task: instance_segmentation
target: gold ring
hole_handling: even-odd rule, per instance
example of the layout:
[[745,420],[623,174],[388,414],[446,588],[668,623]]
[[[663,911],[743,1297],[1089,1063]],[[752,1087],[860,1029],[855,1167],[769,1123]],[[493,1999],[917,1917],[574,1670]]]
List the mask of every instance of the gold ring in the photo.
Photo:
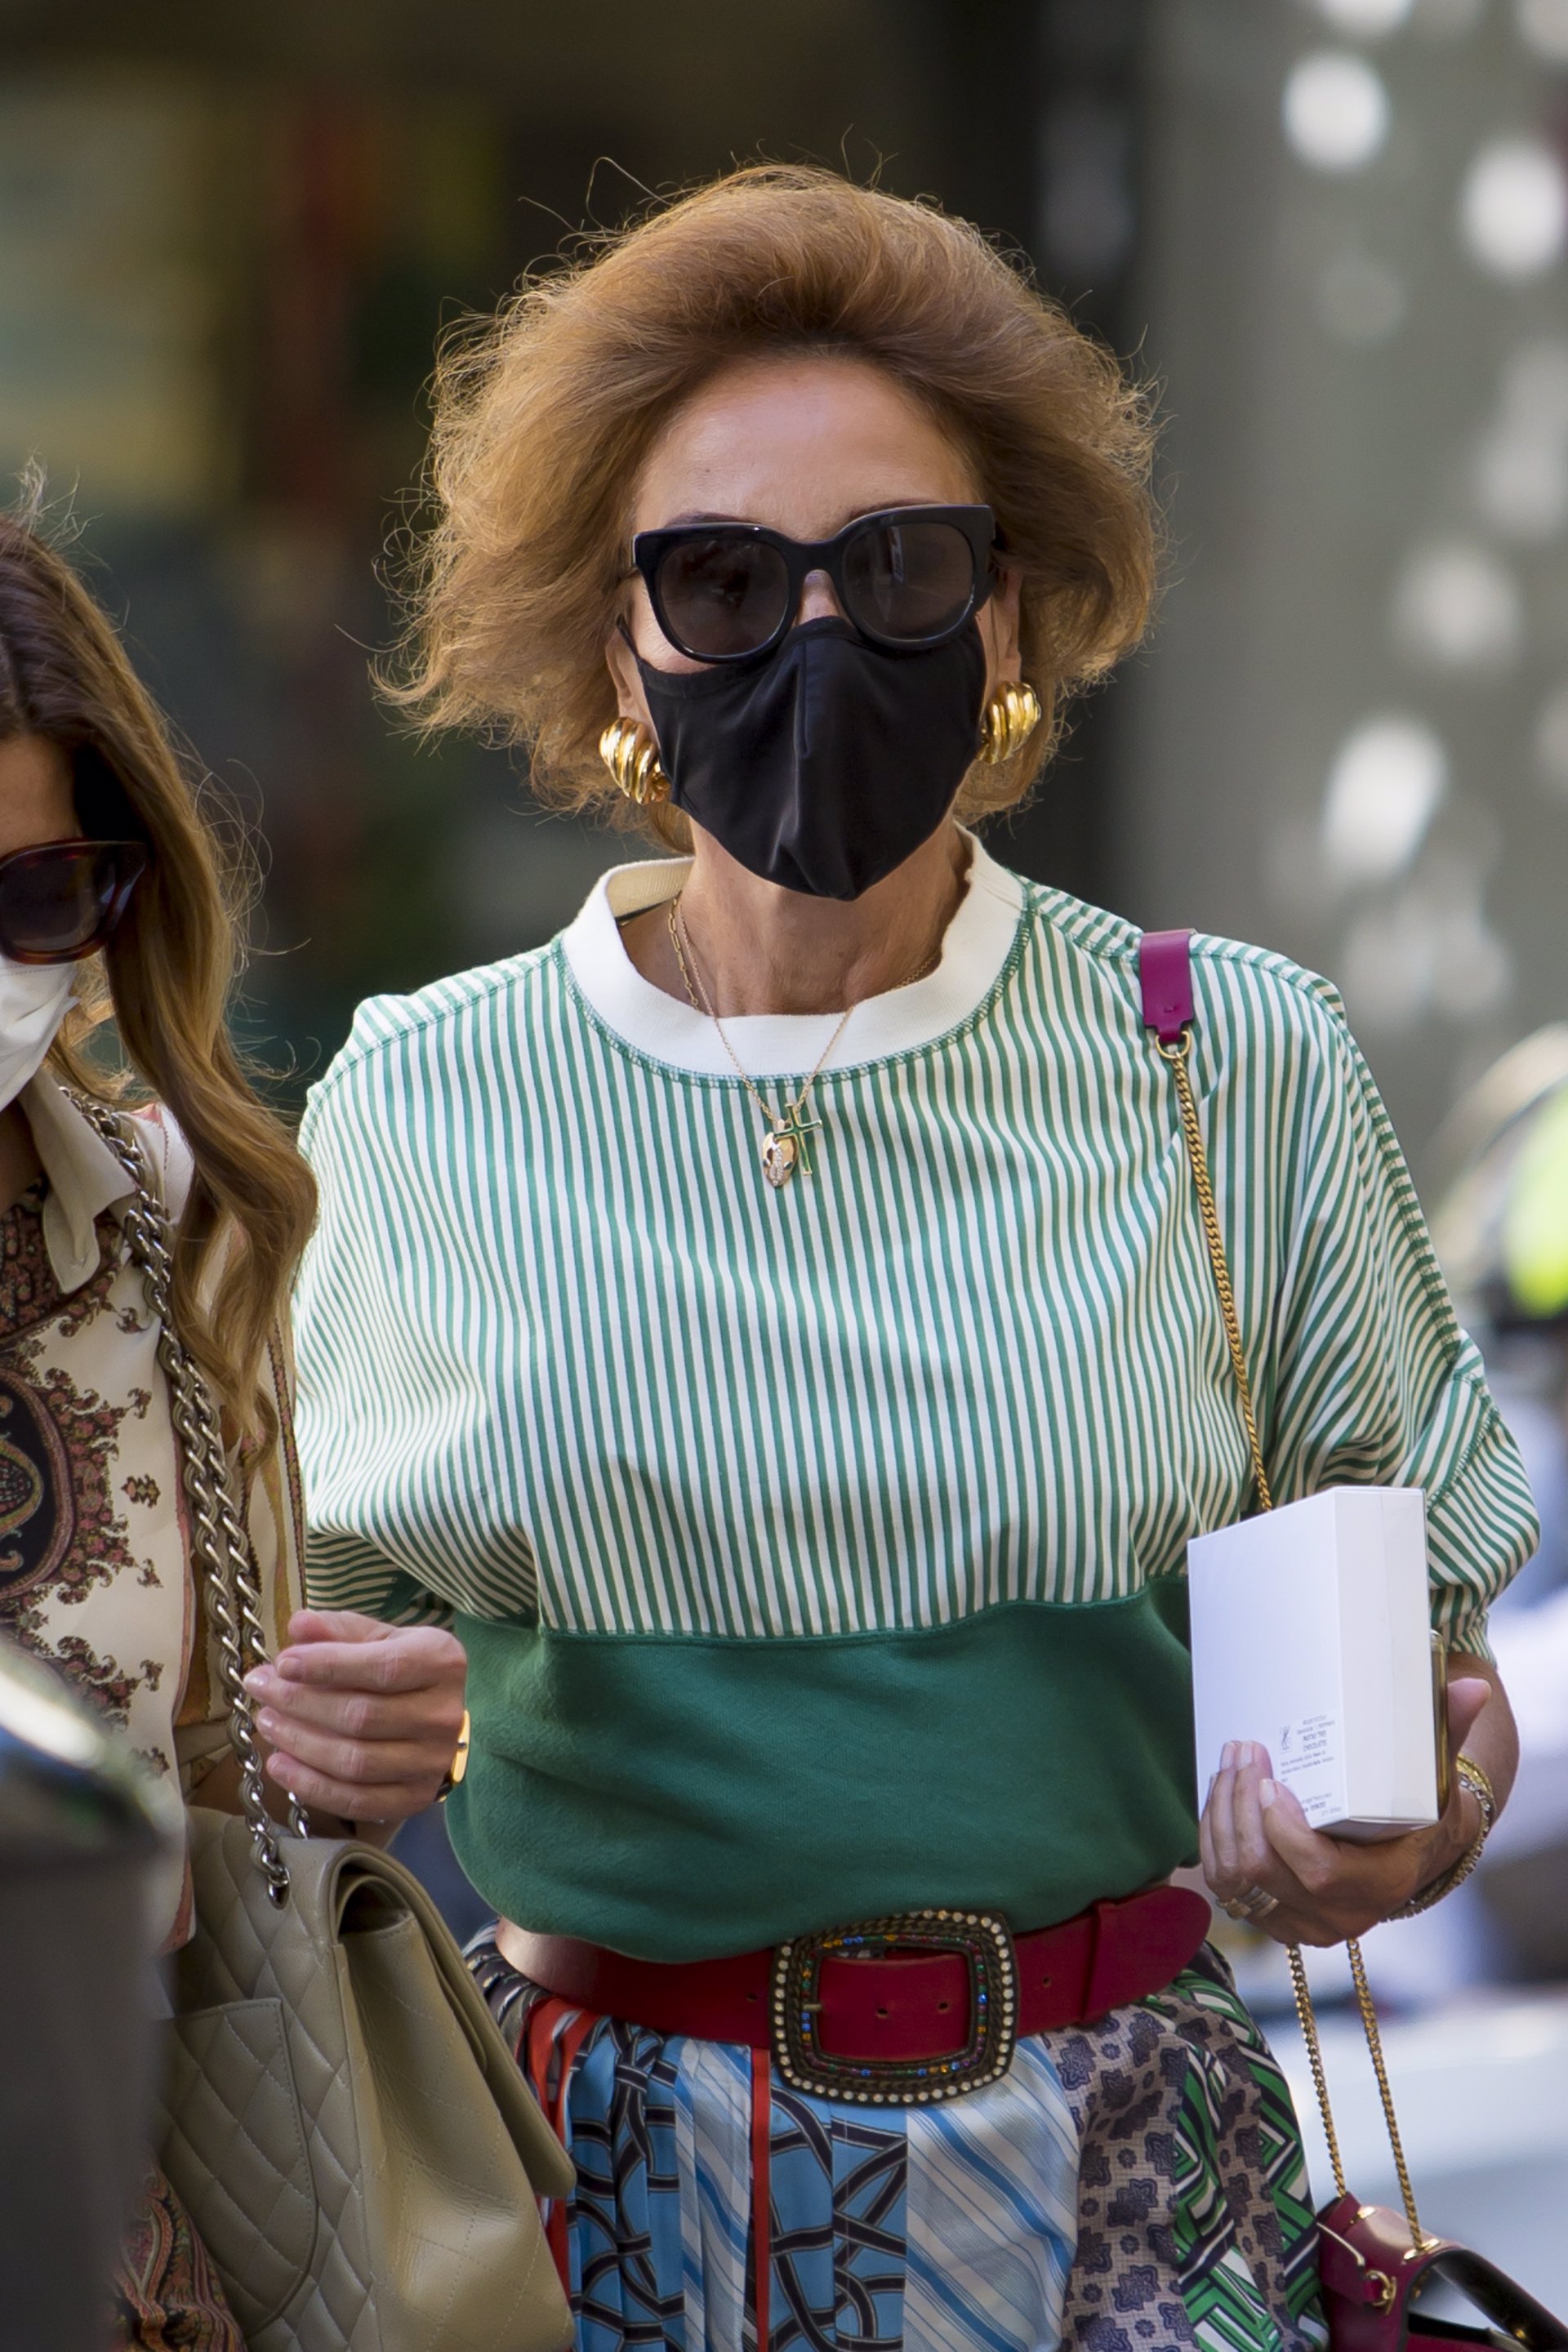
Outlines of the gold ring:
[[1256,1923],[1265,1918],[1279,1907],[1279,1899],[1254,1885],[1236,1898],[1223,1903],[1221,1907],[1234,1920]]

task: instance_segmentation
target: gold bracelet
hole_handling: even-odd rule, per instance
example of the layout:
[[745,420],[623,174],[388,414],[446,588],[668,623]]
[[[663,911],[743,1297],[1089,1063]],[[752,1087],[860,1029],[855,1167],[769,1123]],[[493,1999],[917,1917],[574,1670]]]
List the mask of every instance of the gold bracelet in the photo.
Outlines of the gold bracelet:
[[1453,1760],[1456,1779],[1476,1797],[1481,1816],[1481,1826],[1474,1841],[1455,1864],[1387,1917],[1393,1921],[1418,1916],[1447,1897],[1472,1874],[1478,1864],[1498,1812],[1495,1792],[1487,1772],[1474,1759],[1462,1752]]
[[468,1767],[470,1746],[470,1716],[465,1709],[453,1758],[437,1794],[437,1801],[444,1803],[452,1791],[464,1779]]

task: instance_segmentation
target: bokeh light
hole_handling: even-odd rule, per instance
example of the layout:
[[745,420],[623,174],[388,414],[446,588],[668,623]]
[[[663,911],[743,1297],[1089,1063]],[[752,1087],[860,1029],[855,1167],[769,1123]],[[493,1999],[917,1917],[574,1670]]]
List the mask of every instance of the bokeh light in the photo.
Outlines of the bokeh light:
[[1396,29],[1410,16],[1412,0],[1317,0],[1320,13],[1340,31],[1354,37],[1378,38]]
[[1413,553],[1399,580],[1394,601],[1394,632],[1407,653],[1423,665],[1443,670],[1493,676],[1508,670],[1518,658],[1523,640],[1523,609],[1518,583],[1509,567],[1489,549],[1478,542],[1453,541],[1427,546]]
[[1515,281],[1540,274],[1560,258],[1568,232],[1568,182],[1557,156],[1539,140],[1520,136],[1492,142],[1477,152],[1465,176],[1458,203],[1461,238],[1475,260],[1492,276]]
[[1323,853],[1331,873],[1341,882],[1352,885],[1388,881],[1405,869],[1415,856],[1447,787],[1448,763],[1444,746],[1435,732],[1419,719],[1397,713],[1374,717],[1358,727],[1341,747],[1329,774],[1322,822]]
[[1476,448],[1473,480],[1477,511],[1493,531],[1523,543],[1544,544],[1568,527],[1568,339],[1548,335],[1521,343],[1504,362],[1496,408],[1482,431]]
[[1384,145],[1389,127],[1389,104],[1384,82],[1365,58],[1349,52],[1323,51],[1306,57],[1291,70],[1285,86],[1282,108],[1285,134],[1300,158],[1320,171],[1339,173],[1353,172],[1366,165]]
[[1549,798],[1568,804],[1568,684],[1551,693],[1540,713],[1535,730],[1534,749],[1540,781]]

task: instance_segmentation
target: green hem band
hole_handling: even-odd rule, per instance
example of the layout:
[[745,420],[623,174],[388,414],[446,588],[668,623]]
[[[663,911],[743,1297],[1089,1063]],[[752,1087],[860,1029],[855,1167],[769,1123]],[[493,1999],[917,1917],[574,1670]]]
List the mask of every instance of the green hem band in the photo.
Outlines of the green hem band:
[[473,1745],[468,1776],[447,1806],[455,1847],[472,1881],[502,1915],[540,1932],[573,1935],[650,1959],[685,1960],[758,1948],[805,1932],[931,1905],[998,1908],[1020,1932],[1071,1916],[1095,1900],[1128,1895],[1195,1857],[1195,1812],[1184,1585],[1169,1580],[1127,1599],[1080,1607],[1010,1603],[945,1626],[897,1634],[744,1640],[569,1635],[459,1615],[454,1628],[470,1651]]

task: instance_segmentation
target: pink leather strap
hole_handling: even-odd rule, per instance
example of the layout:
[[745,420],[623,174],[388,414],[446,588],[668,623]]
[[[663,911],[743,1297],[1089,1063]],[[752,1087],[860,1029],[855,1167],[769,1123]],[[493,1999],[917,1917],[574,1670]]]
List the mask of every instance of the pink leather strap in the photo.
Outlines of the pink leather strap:
[[1143,933],[1139,950],[1143,1024],[1154,1031],[1161,1044],[1175,1044],[1194,1016],[1189,929]]

